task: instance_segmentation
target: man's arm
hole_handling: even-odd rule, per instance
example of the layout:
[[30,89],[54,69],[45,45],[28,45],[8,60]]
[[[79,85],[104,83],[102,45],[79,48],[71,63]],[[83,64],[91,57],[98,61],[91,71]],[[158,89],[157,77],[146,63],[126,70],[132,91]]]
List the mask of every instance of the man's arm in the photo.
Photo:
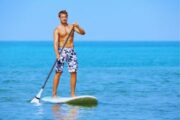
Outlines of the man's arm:
[[58,30],[56,28],[54,31],[54,49],[56,56],[57,59],[61,58],[60,57],[60,55],[58,51]]
[[74,23],[73,26],[75,31],[80,34],[83,35],[85,34],[84,28],[83,30],[81,27],[79,27],[78,23]]

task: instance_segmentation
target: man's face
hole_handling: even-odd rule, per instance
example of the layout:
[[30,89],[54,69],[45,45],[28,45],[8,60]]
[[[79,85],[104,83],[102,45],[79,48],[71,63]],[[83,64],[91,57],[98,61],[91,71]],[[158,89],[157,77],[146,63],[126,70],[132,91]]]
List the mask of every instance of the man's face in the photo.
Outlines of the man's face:
[[61,14],[60,17],[61,23],[66,24],[67,22],[68,17],[67,16],[66,14]]

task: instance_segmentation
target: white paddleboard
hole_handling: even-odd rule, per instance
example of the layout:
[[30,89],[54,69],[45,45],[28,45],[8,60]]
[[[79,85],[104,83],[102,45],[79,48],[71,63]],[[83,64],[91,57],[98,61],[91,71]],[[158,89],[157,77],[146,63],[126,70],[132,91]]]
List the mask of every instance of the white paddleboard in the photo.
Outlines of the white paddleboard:
[[57,97],[53,98],[52,96],[43,97],[42,100],[42,101],[52,103],[65,103],[77,105],[96,105],[97,103],[97,98],[93,96],[85,95],[81,96],[71,97]]

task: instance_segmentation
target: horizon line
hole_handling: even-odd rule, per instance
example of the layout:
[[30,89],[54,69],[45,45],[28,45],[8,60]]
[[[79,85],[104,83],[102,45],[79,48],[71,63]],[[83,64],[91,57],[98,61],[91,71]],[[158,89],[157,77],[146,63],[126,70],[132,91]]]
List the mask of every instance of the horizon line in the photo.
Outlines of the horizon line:
[[[90,41],[95,42],[180,42],[180,40],[176,39],[178,40],[76,40],[75,38],[74,42],[92,42]],[[10,39],[12,40],[0,40],[0,42],[53,42],[53,40],[16,40]]]

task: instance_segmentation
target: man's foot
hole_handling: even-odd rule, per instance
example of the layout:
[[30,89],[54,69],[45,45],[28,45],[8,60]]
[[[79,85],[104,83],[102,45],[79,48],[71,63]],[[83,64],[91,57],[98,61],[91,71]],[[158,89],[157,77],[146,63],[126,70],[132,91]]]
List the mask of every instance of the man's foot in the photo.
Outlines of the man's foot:
[[52,98],[54,99],[59,97],[57,95],[53,95]]
[[75,94],[71,94],[71,97],[76,97],[76,95]]

